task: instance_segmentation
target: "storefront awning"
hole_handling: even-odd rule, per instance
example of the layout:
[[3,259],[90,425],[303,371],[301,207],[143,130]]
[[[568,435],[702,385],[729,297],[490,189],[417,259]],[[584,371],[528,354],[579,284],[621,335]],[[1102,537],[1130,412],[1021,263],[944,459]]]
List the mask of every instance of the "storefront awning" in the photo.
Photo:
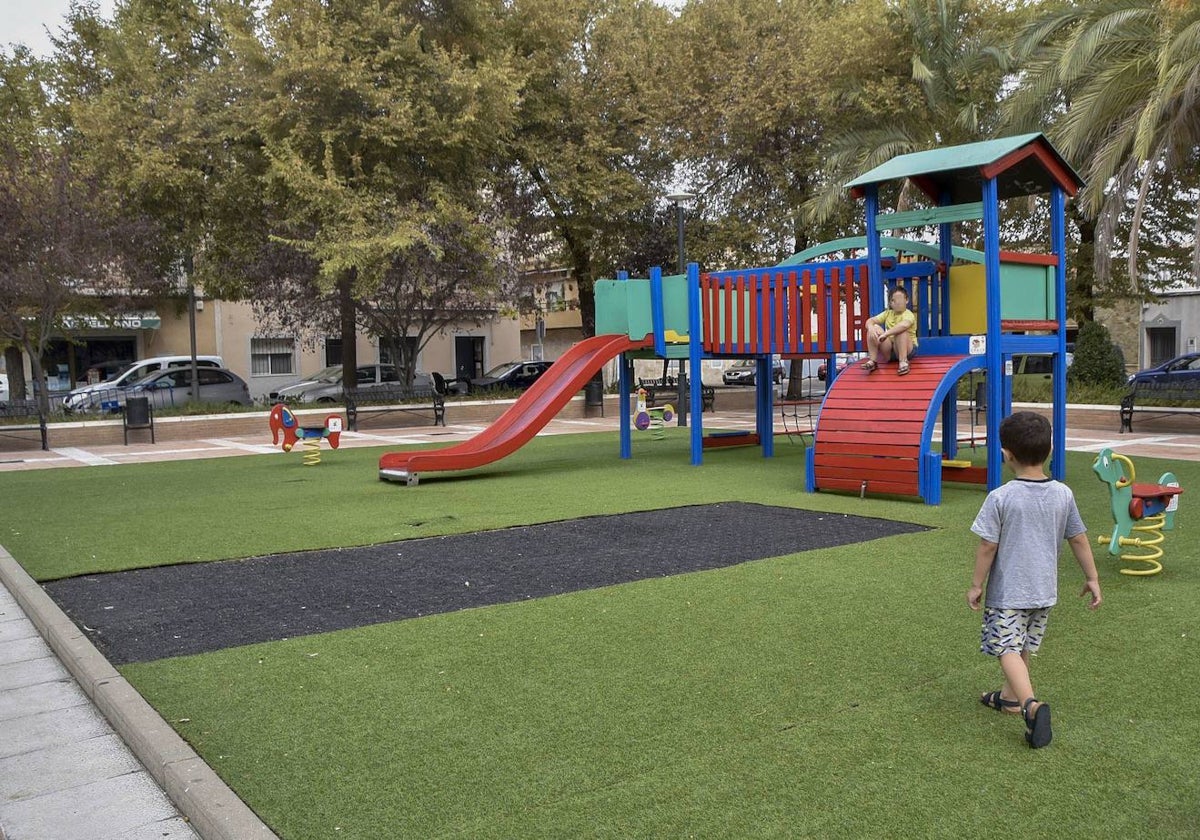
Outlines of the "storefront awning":
[[144,311],[142,312],[124,313],[110,317],[92,316],[84,316],[72,317],[65,319],[64,326],[69,329],[102,329],[125,330],[145,330],[160,329],[162,320],[156,311]]

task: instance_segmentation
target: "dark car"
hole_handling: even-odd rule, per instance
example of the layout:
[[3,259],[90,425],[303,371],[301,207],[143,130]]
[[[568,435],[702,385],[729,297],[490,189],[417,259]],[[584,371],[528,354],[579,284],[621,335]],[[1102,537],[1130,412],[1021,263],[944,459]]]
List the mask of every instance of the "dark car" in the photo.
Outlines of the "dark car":
[[1137,382],[1162,382],[1167,383],[1194,380],[1200,381],[1200,353],[1188,353],[1174,358],[1153,367],[1139,371],[1129,376],[1128,383],[1132,385]]
[[[849,365],[857,361],[861,358],[865,358],[865,354],[855,353],[840,353],[836,354],[837,368],[839,372]],[[828,377],[828,363],[824,361],[819,364],[817,375],[820,381],[826,381]]]
[[529,387],[551,366],[552,362],[546,361],[512,361],[493,367],[481,377],[470,380],[470,388],[471,392],[494,390],[523,390]]
[[[723,371],[722,378],[725,385],[754,385],[756,381],[757,363],[755,359],[739,359]],[[772,375],[774,383],[778,384],[784,379],[785,373],[784,362],[776,357],[773,361],[773,368]]]

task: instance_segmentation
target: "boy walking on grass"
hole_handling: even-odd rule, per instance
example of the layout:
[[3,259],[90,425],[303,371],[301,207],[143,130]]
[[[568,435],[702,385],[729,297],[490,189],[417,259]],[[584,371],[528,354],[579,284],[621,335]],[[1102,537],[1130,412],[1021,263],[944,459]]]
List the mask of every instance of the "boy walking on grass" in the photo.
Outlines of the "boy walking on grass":
[[[1046,476],[1043,466],[1051,451],[1051,426],[1045,418],[1031,412],[1017,412],[1000,423],[1000,441],[1004,459],[1014,471],[1014,479],[989,493],[970,530],[980,536],[971,588],[967,592],[967,603],[973,611],[984,607],[981,652],[999,659],[1004,678],[1002,689],[984,694],[980,702],[998,711],[1023,715],[1026,725],[1025,738],[1033,749],[1047,746],[1052,739],[1050,706],[1035,698],[1029,673],[1030,656],[1037,652],[1045,632],[1049,610],[1057,601],[1057,561],[1061,541],[1066,538],[1086,580],[1081,595],[1090,595],[1089,609],[1096,609],[1103,600],[1089,540],[1070,488]],[[983,600],[984,583],[988,592]]]

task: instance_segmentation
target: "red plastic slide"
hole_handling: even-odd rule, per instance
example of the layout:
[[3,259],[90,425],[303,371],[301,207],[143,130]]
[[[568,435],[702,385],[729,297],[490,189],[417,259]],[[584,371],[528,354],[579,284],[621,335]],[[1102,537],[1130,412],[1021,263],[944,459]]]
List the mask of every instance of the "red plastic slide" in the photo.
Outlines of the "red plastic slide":
[[503,414],[485,430],[472,438],[444,449],[389,453],[380,458],[379,473],[381,479],[417,484],[419,473],[473,469],[496,461],[514,452],[530,440],[584,387],[585,383],[611,359],[624,352],[649,346],[649,339],[631,340],[627,335],[602,335],[586,339],[574,345],[559,359]]

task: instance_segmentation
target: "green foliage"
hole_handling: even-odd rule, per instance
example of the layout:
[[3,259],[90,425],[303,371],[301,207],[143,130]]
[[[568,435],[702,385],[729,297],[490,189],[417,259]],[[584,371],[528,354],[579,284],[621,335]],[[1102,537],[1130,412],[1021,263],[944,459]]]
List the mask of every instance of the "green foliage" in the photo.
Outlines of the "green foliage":
[[1081,325],[1075,344],[1074,361],[1068,372],[1068,378],[1073,381],[1088,385],[1118,387],[1124,383],[1127,377],[1122,353],[1112,340],[1106,327],[1096,322],[1088,322]]
[[[1135,291],[1140,290],[1139,247],[1143,215],[1155,183],[1173,189],[1194,184],[1195,150],[1200,141],[1200,125],[1194,117],[1196,99],[1200,94],[1200,4],[1159,0],[1105,0],[1101,2],[1049,4],[1015,41],[1014,51],[1024,81],[1004,105],[1013,130],[1040,129],[1050,122],[1049,135],[1089,183],[1079,197],[1087,214],[1100,221],[1097,231],[1096,269],[1102,287],[1112,281],[1109,262],[1122,224],[1121,217],[1128,210],[1126,277]],[[1200,259],[1200,244],[1193,235],[1193,274]],[[1184,217],[1196,221],[1194,201]]]

